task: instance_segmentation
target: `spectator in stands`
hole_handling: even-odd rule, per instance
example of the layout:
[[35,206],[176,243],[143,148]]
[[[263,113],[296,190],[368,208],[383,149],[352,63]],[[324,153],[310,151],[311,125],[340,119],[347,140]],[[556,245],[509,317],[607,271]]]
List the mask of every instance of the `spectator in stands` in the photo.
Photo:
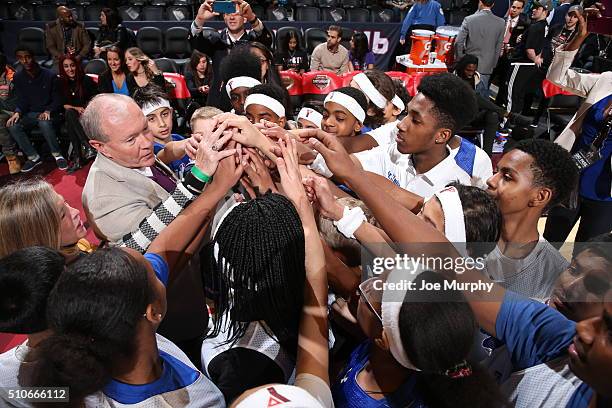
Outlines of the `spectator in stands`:
[[367,36],[362,32],[356,31],[350,41],[349,60],[350,71],[362,71],[374,69],[375,57],[369,48]]
[[68,135],[71,141],[73,154],[72,161],[72,165],[68,168],[68,172],[71,173],[81,168],[88,161],[95,157],[95,150],[89,145],[87,136],[84,131],[80,123],[80,118],[90,100],[97,94],[97,85],[89,76],[85,75],[82,66],[73,55],[64,55],[59,58],[60,80],[60,85],[66,125]]
[[341,27],[334,25],[330,25],[327,31],[327,41],[314,48],[311,56],[310,71],[327,70],[339,75],[349,71],[350,69],[348,51],[341,43],[342,31]]
[[526,14],[522,13],[525,4],[525,0],[514,0],[510,8],[509,15],[505,17],[506,23],[502,49],[501,55],[494,72],[492,76],[498,78],[498,93],[496,96],[496,104],[505,106],[507,101],[507,91],[510,68],[511,70],[510,60],[514,53],[517,45],[518,39],[525,31],[529,24],[529,20]]
[[259,60],[261,65],[262,77],[261,82],[265,84],[271,84],[279,86],[282,86],[281,83],[279,74],[277,70],[273,69],[273,65],[274,57],[270,49],[263,44],[255,41],[249,43],[249,49],[252,54],[256,56]]
[[16,106],[15,94],[12,83],[15,71],[7,62],[6,56],[0,52],[0,144],[2,148],[2,152],[6,158],[9,166],[9,174],[15,174],[21,172],[21,162],[16,155],[17,149],[15,142],[11,137],[6,125],[8,120],[14,113]]
[[114,46],[124,50],[134,45],[130,44],[132,35],[128,34],[128,29],[122,25],[122,19],[118,12],[114,9],[105,7],[101,11],[98,37],[93,48],[94,58],[100,58],[103,52],[104,52],[110,47]]
[[64,54],[73,54],[79,61],[83,61],[89,54],[91,49],[91,39],[83,24],[75,21],[72,10],[65,6],[59,6],[57,9],[57,20],[47,24],[45,31],[46,46],[47,50],[54,60],[54,65],[57,66],[60,56]]
[[406,38],[412,30],[417,28],[434,29],[445,24],[445,20],[442,8],[438,2],[434,0],[416,0],[414,4],[410,9],[403,22],[400,32],[400,44],[403,45],[406,43]]
[[192,100],[200,107],[207,106],[207,100],[213,78],[212,63],[207,55],[197,50],[193,50],[189,63],[186,67],[185,72],[185,80],[190,92]]
[[536,1],[533,2],[532,15],[532,23],[523,35],[520,43],[517,47],[517,51],[513,59],[513,66],[508,83],[508,101],[507,110],[513,112],[520,113],[523,111],[525,96],[529,90],[537,90],[541,88],[541,84],[547,73],[541,68],[544,61],[542,53],[546,42],[546,37],[547,27],[546,17],[551,7],[550,0]]
[[612,177],[611,173],[612,149],[612,133],[610,129],[612,118],[612,73],[608,71],[598,75],[579,73],[569,68],[588,34],[584,15],[578,15],[579,24],[578,33],[563,49],[557,49],[547,77],[550,81],[586,99],[564,130],[554,142],[575,153],[599,152],[590,162],[584,163],[581,169],[576,208],[570,210],[559,208],[551,210],[546,226],[545,236],[553,242],[563,242],[579,218],[580,222],[576,238],[576,242],[583,242],[595,236],[612,230]]
[[279,71],[288,70],[302,74],[309,68],[308,63],[308,57],[306,51],[302,49],[301,45],[299,43],[299,38],[296,32],[292,31],[289,31],[286,36],[279,50],[275,54],[275,59],[274,63]]
[[[190,159],[186,154],[186,141],[184,137],[180,135],[172,133],[173,125],[173,109],[171,106],[166,94],[156,87],[141,88],[134,93],[133,98],[140,107],[148,123],[148,127],[152,134],[154,139],[154,152],[158,159],[170,167],[181,180],[186,167],[190,163]],[[165,152],[160,156],[162,150]]]
[[106,59],[108,67],[106,71],[98,77],[98,83],[99,93],[116,93],[128,96],[130,95],[130,90],[128,89],[127,76],[129,72],[125,60],[125,53],[119,48],[115,46],[111,46],[106,51]]
[[231,51],[229,55],[225,57],[221,66],[221,80],[224,85],[225,91],[230,101],[233,113],[240,115],[244,115],[244,103],[247,95],[247,91],[254,86],[261,84],[261,64],[258,58],[253,54],[239,47]]
[[[237,45],[254,41],[260,42],[271,49],[273,40],[272,34],[257,17],[253,12],[250,5],[245,0],[235,0],[237,13],[223,15],[226,27],[221,33],[202,30],[206,21],[210,20],[218,14],[212,11],[213,0],[206,0],[200,6],[196,17],[191,27],[190,41],[193,49],[197,49],[212,58],[213,72],[220,72],[220,65],[230,49]],[[222,91],[226,83],[221,83],[222,79],[215,75],[209,96],[208,104],[219,108],[228,112],[231,104]],[[245,28],[246,21],[251,25],[251,30],[247,32]]]
[[560,0],[558,5],[548,14],[547,20],[549,27],[554,27],[558,25],[563,25],[565,21],[565,17],[569,9],[572,5],[573,1],[571,0]]
[[494,15],[490,10],[495,0],[479,0],[479,11],[472,15],[466,17],[463,21],[460,32],[457,36],[455,43],[455,51],[458,59],[467,54],[475,56],[478,60],[478,64],[480,79],[482,86],[481,96],[488,98],[488,93],[491,74],[497,63],[502,47],[504,36],[504,20]]
[[144,88],[150,86],[156,86],[165,91],[166,83],[162,73],[157,67],[154,61],[144,54],[143,51],[136,47],[131,47],[125,53],[125,60],[129,73],[126,80],[130,95],[133,95],[136,90],[140,88]]
[[351,87],[344,87],[335,90],[326,96],[324,103],[324,108],[323,117],[321,123],[321,128],[326,132],[340,138],[353,137],[360,134],[363,124],[366,119],[367,101],[366,97],[363,92],[358,89]]
[[283,128],[286,126],[286,110],[285,99],[283,89],[278,86],[270,84],[261,84],[249,89],[244,106],[246,116],[253,124],[260,123],[262,119],[271,122]]
[[504,287],[528,297],[543,300],[549,297],[556,279],[569,265],[567,261],[538,231],[538,222],[545,211],[567,200],[578,181],[578,171],[569,154],[560,147],[547,140],[527,139],[518,143],[507,151],[498,164],[498,172],[487,181],[488,191],[498,202],[503,220],[501,236],[497,246],[487,257],[486,268],[486,275]]
[[35,61],[33,52],[26,47],[17,47],[16,56],[23,69],[14,75],[13,82],[17,98],[15,113],[9,118],[6,125],[12,137],[27,157],[27,161],[23,165],[21,172],[29,172],[35,167],[42,163],[40,156],[32,144],[26,132],[36,128],[40,128],[59,169],[64,170],[68,168],[68,163],[62,155],[56,134],[54,123],[61,108],[61,100],[57,76],[51,71],[42,67]]

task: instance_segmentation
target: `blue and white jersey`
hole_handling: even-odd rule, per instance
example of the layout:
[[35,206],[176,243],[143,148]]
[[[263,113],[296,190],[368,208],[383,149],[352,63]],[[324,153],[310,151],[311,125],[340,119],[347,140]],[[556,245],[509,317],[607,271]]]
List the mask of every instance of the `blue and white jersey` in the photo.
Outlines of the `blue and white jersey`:
[[32,402],[10,398],[8,391],[9,388],[17,388],[23,386],[28,386],[27,382],[33,372],[34,364],[23,364],[26,360],[27,356],[31,349],[28,345],[27,339],[25,342],[1,354],[0,355],[0,407],[28,408],[33,406]]
[[87,397],[84,404],[88,408],[116,408],[120,407],[141,408],[185,408],[226,407],[225,401],[222,394],[212,381],[195,368],[187,356],[172,342],[156,333],[157,344],[163,366],[162,376],[152,383],[140,385],[131,385],[112,380],[105,386],[103,390]]
[[567,350],[576,334],[576,324],[566,318],[560,313],[544,304],[507,291],[496,321],[496,333],[499,340],[506,344],[513,366],[513,374],[500,386],[510,399],[512,405],[519,408],[548,407],[587,408],[593,395],[593,390],[573,374],[569,367]]

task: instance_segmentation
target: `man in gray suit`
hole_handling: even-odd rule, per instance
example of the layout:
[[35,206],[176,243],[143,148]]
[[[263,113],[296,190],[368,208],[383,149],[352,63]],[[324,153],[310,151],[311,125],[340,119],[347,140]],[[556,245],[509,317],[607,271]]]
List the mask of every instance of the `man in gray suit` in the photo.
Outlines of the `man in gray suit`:
[[465,18],[461,26],[461,30],[456,39],[456,55],[458,60],[466,54],[475,55],[478,59],[478,69],[481,80],[488,91],[489,85],[490,77],[500,55],[505,31],[505,24],[503,19],[494,15],[491,10],[494,0],[479,0],[479,10],[472,15]]

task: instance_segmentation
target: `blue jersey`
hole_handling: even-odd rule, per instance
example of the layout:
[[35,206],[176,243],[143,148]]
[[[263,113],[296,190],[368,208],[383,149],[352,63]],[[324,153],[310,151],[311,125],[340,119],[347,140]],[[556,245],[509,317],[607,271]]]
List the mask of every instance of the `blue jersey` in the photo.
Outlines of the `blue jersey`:
[[[184,170],[188,166],[190,162],[190,158],[186,155],[180,159],[173,161],[167,165],[181,180]],[[158,142],[154,142],[154,152],[156,156],[164,147],[164,145]],[[171,134],[172,141],[181,141],[185,138],[177,134]]]

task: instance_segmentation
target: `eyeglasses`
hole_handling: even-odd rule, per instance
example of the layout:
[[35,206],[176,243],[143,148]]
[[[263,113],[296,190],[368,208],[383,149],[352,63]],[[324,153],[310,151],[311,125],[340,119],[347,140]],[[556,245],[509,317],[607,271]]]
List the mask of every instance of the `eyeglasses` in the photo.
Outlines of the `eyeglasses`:
[[366,290],[368,286],[372,283],[373,285],[374,280],[380,280],[376,277],[374,277],[364,281],[359,285],[357,289],[357,293],[367,306],[378,319],[382,325],[382,318],[373,306],[366,294]]

